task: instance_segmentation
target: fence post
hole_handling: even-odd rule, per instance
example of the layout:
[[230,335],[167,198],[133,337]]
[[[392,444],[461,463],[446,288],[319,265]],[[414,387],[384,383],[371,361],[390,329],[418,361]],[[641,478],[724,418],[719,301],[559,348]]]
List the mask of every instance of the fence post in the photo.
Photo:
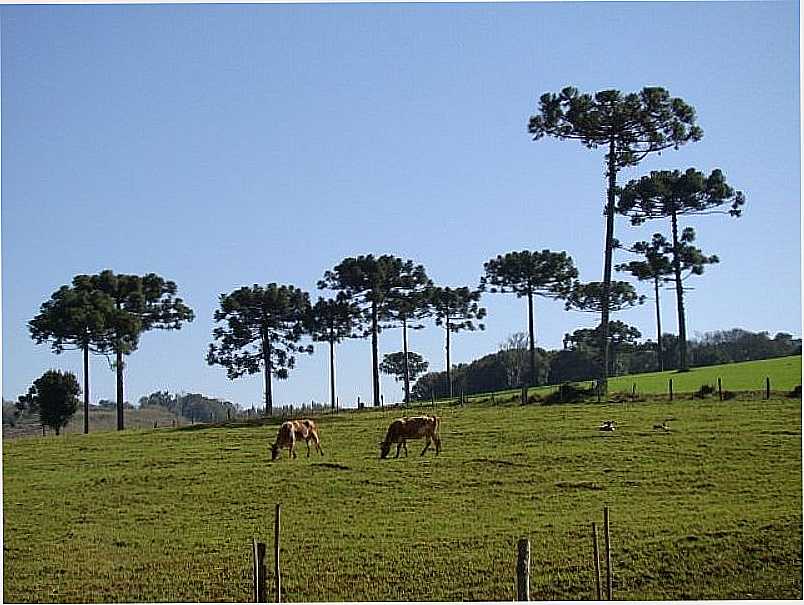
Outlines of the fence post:
[[281,584],[280,561],[280,534],[281,512],[281,505],[277,503],[275,511],[275,538],[274,543],[275,565],[275,573],[276,603],[281,603]]
[[722,382],[720,377],[719,376],[717,380],[718,382],[718,386],[719,400],[721,401],[723,400],[722,387]]
[[670,401],[673,401],[673,382],[672,378],[670,379],[669,380],[669,397]]
[[266,603],[266,599],[265,566],[264,561],[266,550],[266,544],[257,542],[257,538],[253,538],[252,546],[253,550],[253,592],[254,602],[259,603]]
[[596,599],[598,601],[602,600],[601,589],[601,583],[600,564],[597,531],[596,523],[592,522],[593,546],[594,567],[595,573]]
[[770,399],[771,385],[770,378],[766,376],[766,399]]
[[607,505],[604,509],[604,523],[605,545],[607,590],[607,599],[612,600],[613,585],[611,563],[610,540],[609,511]]
[[530,554],[530,543],[527,538],[523,538],[518,541],[517,568],[516,566],[517,582],[517,601],[530,601],[529,582]]
[[491,398],[492,405],[496,405],[495,395],[492,391]]

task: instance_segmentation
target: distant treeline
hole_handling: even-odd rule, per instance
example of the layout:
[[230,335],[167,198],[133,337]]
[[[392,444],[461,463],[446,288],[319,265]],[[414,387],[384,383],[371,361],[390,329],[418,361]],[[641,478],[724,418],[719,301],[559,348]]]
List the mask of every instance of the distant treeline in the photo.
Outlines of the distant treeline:
[[[688,355],[692,367],[765,359],[801,354],[802,341],[786,333],[778,333],[772,339],[767,331],[755,333],[737,328],[731,330],[707,332],[699,338],[688,341]],[[468,364],[460,364],[452,370],[455,393],[471,394],[521,387],[526,380],[528,360],[525,335],[514,334],[503,344],[498,352],[486,355]],[[580,330],[565,337],[565,348],[561,350],[536,349],[537,385],[556,384],[568,381],[592,380],[598,377],[601,353],[593,330]],[[678,369],[678,337],[672,334],[662,334],[663,358],[660,365],[655,341],[636,343],[639,332],[631,332],[629,336],[614,344],[611,376]],[[422,376],[414,386],[413,393],[417,399],[448,396],[446,372],[431,372]]]

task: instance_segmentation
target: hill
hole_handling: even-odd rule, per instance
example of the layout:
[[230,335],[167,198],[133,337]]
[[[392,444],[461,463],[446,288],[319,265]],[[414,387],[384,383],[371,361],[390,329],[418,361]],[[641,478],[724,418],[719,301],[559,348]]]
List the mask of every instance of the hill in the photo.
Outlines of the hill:
[[[206,601],[250,601],[251,538],[272,542],[274,502],[283,504],[282,563],[286,601],[512,600],[517,539],[526,535],[532,541],[531,595],[536,600],[590,599],[594,593],[590,523],[601,523],[603,505],[611,507],[614,591],[616,599],[687,599],[802,598],[801,400],[777,397],[770,400],[657,400],[640,403],[538,406],[441,406],[443,454],[418,457],[417,443],[410,443],[411,457],[379,461],[377,444],[398,409],[371,410],[318,417],[326,456],[293,460],[267,461],[277,424],[139,430],[6,441],[3,447],[5,533],[4,600],[13,602]],[[618,430],[608,433],[596,429],[603,419],[617,420]],[[670,432],[652,428],[666,421]]]

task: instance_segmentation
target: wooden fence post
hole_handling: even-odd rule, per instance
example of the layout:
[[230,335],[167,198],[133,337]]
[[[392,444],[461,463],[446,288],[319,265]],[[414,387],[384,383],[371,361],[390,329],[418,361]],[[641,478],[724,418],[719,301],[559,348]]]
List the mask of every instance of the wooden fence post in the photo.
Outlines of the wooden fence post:
[[720,377],[718,377],[717,382],[718,382],[718,386],[719,400],[721,401],[723,400],[722,387],[722,382]]
[[594,567],[595,573],[596,599],[598,601],[602,600],[601,589],[601,583],[600,564],[597,531],[596,523],[592,522],[593,546]]
[[518,541],[517,568],[516,566],[517,582],[517,601],[530,601],[529,582],[530,556],[530,543],[527,538],[523,538]]
[[613,585],[611,563],[610,539],[609,510],[607,506],[604,509],[604,523],[605,545],[606,566],[607,592],[607,599],[612,600]]
[[673,382],[672,378],[670,379],[669,380],[669,397],[670,401],[673,401]]
[[266,597],[265,566],[264,561],[266,550],[266,544],[257,542],[257,538],[253,538],[252,549],[253,547],[253,597],[255,603],[266,603]]
[[770,378],[766,376],[766,399],[770,399],[771,385]]
[[281,603],[281,583],[280,560],[280,538],[281,516],[281,505],[276,503],[275,516],[275,537],[274,544],[275,566],[275,573],[276,603]]

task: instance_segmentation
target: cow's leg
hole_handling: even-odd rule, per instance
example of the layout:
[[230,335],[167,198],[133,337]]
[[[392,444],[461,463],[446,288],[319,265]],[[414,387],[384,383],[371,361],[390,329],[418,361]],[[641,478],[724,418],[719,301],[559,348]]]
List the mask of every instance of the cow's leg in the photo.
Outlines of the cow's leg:
[[306,440],[307,450],[307,456],[309,459],[310,455],[310,449],[309,440],[310,442],[309,436]]
[[420,455],[423,456],[431,444],[431,437],[427,435],[425,446],[422,451]]
[[441,449],[441,443],[440,438],[438,435],[434,435],[433,437],[435,444],[436,452],[437,456],[440,453]]
[[404,442],[399,442],[397,445],[397,450],[395,458],[398,458],[400,454],[400,450]]
[[314,436],[314,443],[317,449],[322,457],[324,454],[323,449],[322,449],[320,444],[320,440],[317,436]]
[[402,443],[404,450],[406,458],[408,455],[408,450],[406,444],[406,440],[403,440]]
[[293,459],[297,458],[297,455],[295,451],[295,443],[294,443],[289,446],[289,450],[291,455]]

